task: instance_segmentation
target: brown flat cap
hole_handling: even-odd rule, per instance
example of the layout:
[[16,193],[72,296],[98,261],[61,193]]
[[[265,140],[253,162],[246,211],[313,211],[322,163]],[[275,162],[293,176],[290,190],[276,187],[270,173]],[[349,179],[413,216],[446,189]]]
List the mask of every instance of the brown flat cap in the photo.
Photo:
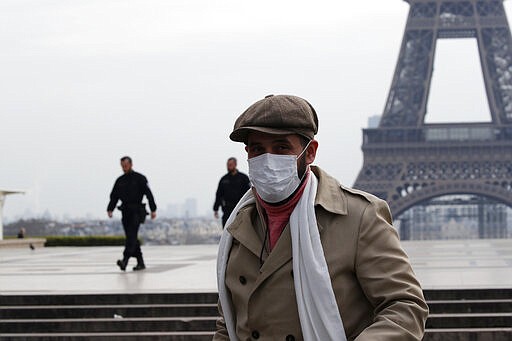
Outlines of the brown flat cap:
[[299,97],[288,95],[269,95],[253,104],[239,116],[235,123],[233,131],[230,135],[230,139],[234,141],[247,143],[247,135],[252,130],[258,131],[271,134],[299,134],[311,140],[318,131],[318,119],[315,111],[311,104]]

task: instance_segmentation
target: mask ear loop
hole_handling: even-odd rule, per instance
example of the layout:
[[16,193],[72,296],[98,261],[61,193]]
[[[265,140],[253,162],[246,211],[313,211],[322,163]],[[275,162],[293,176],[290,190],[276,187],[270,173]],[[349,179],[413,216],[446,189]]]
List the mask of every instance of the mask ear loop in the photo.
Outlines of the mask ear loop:
[[[313,140],[309,140],[309,141],[300,154],[296,156],[296,160],[298,160],[305,152],[309,146],[312,141]],[[308,172],[308,169],[310,169],[310,165],[307,165],[306,171],[304,173],[300,179],[300,183],[301,182],[303,181],[305,177]],[[298,173],[297,176],[298,178]]]
[[296,156],[296,159],[299,159],[302,155],[303,154],[304,154],[307,149],[312,141],[313,140],[309,140],[309,141],[306,146],[305,146],[303,150],[300,154]]

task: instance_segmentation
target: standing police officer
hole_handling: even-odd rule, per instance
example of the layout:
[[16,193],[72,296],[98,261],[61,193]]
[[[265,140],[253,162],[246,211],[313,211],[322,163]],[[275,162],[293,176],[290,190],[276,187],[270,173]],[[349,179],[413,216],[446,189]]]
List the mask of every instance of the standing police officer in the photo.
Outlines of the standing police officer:
[[219,206],[222,207],[223,214],[222,219],[222,225],[224,226],[231,213],[240,199],[250,188],[250,182],[247,175],[238,171],[236,158],[230,157],[227,162],[227,167],[228,173],[221,178],[216,193],[216,199],[213,208],[215,218],[218,218],[218,210]]
[[157,207],[145,176],[132,170],[132,159],[127,156],[121,157],[121,166],[124,174],[117,179],[110,195],[110,201],[107,208],[108,217],[112,219],[113,211],[119,199],[123,202],[119,208],[122,212],[122,222],[126,238],[122,261],[118,259],[117,264],[121,270],[125,271],[127,265],[130,257],[135,257],[137,260],[137,265],[132,269],[136,271],[145,269],[145,265],[137,236],[140,224],[143,223],[147,214],[144,203],[142,205],[142,199],[145,194],[148,200],[151,213],[151,219],[155,219]]

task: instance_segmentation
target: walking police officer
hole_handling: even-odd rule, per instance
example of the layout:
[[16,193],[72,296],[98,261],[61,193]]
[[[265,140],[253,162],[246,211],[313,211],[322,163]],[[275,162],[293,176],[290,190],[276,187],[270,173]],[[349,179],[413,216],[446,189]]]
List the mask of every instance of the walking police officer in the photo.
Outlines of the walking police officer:
[[148,200],[151,213],[151,219],[156,219],[156,204],[147,180],[145,176],[132,170],[132,159],[127,156],[121,157],[121,167],[124,174],[117,179],[110,195],[110,201],[107,208],[108,217],[111,218],[114,209],[118,201],[121,200],[122,205],[118,207],[122,213],[122,222],[126,238],[122,261],[118,259],[117,264],[121,270],[125,271],[127,265],[130,257],[135,257],[137,260],[137,264],[133,269],[134,271],[143,270],[145,266],[138,238],[138,232],[140,224],[144,222],[147,214],[145,206],[142,202],[144,194]]

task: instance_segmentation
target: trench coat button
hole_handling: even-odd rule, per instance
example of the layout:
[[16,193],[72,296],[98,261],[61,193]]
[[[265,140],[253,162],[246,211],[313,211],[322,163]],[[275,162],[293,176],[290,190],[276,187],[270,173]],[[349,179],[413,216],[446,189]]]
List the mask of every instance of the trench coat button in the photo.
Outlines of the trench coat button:
[[287,335],[285,339],[285,341],[295,341],[295,337],[292,335]]
[[251,334],[254,339],[258,339],[259,337],[260,336],[258,331],[257,330],[253,330]]
[[243,285],[245,285],[247,282],[246,278],[244,276],[240,276],[239,279],[240,283]]

